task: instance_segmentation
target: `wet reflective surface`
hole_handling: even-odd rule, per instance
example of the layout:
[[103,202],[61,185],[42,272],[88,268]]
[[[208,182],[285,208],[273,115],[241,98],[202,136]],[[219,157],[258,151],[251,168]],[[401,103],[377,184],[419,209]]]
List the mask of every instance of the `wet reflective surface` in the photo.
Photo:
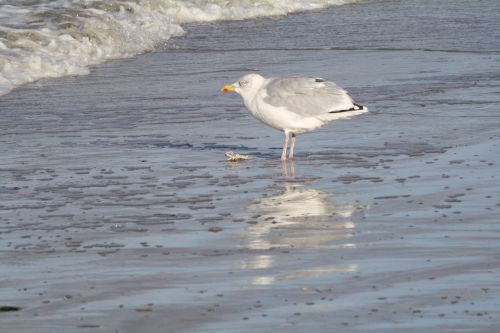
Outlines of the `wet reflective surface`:
[[[90,76],[41,82],[0,97],[0,178],[0,305],[21,308],[0,314],[0,327],[10,332],[267,332],[271,330],[293,332],[379,332],[494,332],[499,325],[500,249],[498,215],[500,200],[498,190],[500,77],[492,71],[500,62],[499,53],[475,41],[476,51],[450,37],[451,27],[442,28],[438,51],[435,36],[411,29],[411,21],[396,14],[418,10],[409,2],[373,1],[363,7],[349,6],[279,19],[193,26],[174,48],[96,67]],[[280,75],[302,72],[335,80],[371,109],[370,115],[335,123],[311,134],[298,136],[295,162],[282,165],[279,159],[282,134],[262,126],[247,114],[238,98],[219,95],[218,87],[250,70]],[[383,17],[396,25],[404,38],[396,39],[360,24],[345,24],[347,19],[357,23],[368,11],[374,20]],[[225,162],[226,149],[251,156],[252,160],[235,164]],[[445,22],[458,26],[462,20],[443,20],[437,15],[413,15],[411,20]],[[273,34],[263,45],[261,38],[270,25],[283,32],[278,45]],[[444,3],[423,2],[430,12],[453,15],[462,11],[439,11]],[[319,50],[296,48],[298,40],[333,46]],[[344,40],[356,37],[357,49],[336,49],[338,40]],[[329,28],[308,39],[310,22]],[[497,11],[489,10],[479,26],[487,26]],[[459,39],[475,33],[467,30]],[[341,30],[338,39],[330,35]]]
[[[357,245],[349,241],[353,234],[356,226],[350,218],[356,213],[362,215],[362,207],[355,208],[351,205],[336,205],[332,200],[332,196],[326,192],[306,187],[300,183],[284,182],[268,190],[274,195],[267,195],[253,202],[248,208],[255,218],[245,230],[245,239],[241,247],[254,250],[269,250],[278,248],[287,249],[319,249],[323,251],[331,251],[337,248],[353,248]],[[318,277],[338,272],[353,272],[357,270],[357,265],[351,264],[334,265],[330,262],[312,264],[320,266],[312,266],[308,263],[295,263],[297,267],[293,272],[286,267],[289,263],[283,264],[279,255],[260,254],[244,261],[242,268],[256,270],[263,272],[276,272],[276,275],[265,275],[252,278],[249,283],[257,285],[270,285],[280,281],[299,280]],[[293,161],[289,165],[294,168]],[[303,265],[303,269],[296,269]]]

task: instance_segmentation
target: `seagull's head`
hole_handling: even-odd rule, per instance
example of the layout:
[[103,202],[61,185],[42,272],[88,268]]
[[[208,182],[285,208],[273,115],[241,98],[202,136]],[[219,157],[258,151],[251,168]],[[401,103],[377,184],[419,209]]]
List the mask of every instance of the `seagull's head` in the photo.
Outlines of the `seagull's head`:
[[253,74],[248,74],[244,76],[239,80],[235,83],[223,86],[221,89],[222,92],[229,92],[233,91],[239,94],[243,97],[247,97],[251,96],[256,93],[257,90],[261,87],[265,80],[265,78],[258,74],[252,73]]

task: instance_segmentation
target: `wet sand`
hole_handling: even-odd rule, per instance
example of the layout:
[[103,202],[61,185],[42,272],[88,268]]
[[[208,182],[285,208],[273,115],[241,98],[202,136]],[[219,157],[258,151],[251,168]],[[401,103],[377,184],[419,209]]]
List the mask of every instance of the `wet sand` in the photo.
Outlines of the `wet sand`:
[[[349,6],[269,20],[218,23],[188,27],[187,35],[154,52],[130,60],[114,61],[95,68],[90,76],[45,81],[26,86],[1,97],[0,172],[0,306],[20,307],[18,311],[0,311],[0,326],[4,332],[231,332],[496,332],[500,327],[500,235],[499,214],[500,113],[500,75],[491,69],[499,65],[500,52],[475,45],[461,46],[450,35],[454,27],[436,28],[438,35],[403,30],[405,18],[394,19],[394,12],[414,8],[404,1],[386,13],[383,1],[359,6]],[[295,162],[282,165],[279,159],[282,134],[259,124],[246,113],[238,96],[221,95],[217,89],[249,71],[280,75],[307,73],[335,80],[372,111],[369,115],[334,123],[312,134],[298,136]],[[367,12],[380,14],[400,28],[400,35],[381,33],[363,25],[348,25],[344,34],[336,34],[348,19],[358,23]],[[250,162],[226,163],[225,150],[252,156]],[[313,35],[312,21],[325,30]],[[281,40],[272,36],[270,26],[279,32]],[[345,45],[348,36],[357,40]]]

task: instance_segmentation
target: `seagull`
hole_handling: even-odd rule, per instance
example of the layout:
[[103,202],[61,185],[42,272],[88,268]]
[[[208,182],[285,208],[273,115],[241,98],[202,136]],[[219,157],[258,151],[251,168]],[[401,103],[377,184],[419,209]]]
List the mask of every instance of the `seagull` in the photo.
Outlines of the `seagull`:
[[244,76],[237,82],[222,87],[221,92],[235,92],[242,96],[245,105],[249,111],[256,119],[273,128],[284,132],[285,136],[281,157],[281,161],[286,161],[289,137],[291,134],[289,157],[291,161],[294,157],[294,150],[296,135],[312,131],[334,120],[353,117],[368,112],[368,108],[354,102],[347,92],[332,82],[316,77],[265,78],[258,74],[252,73]]

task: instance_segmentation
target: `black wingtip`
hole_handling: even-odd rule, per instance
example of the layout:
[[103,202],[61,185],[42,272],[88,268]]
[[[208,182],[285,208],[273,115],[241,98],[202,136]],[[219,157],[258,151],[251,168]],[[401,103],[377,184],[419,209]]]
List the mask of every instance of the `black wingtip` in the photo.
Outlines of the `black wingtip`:
[[359,104],[353,103],[354,107],[352,107],[349,109],[341,110],[331,111],[328,113],[338,113],[354,111],[364,110],[365,108],[365,107]]
[[355,107],[357,107],[356,111],[357,110],[362,110],[366,108],[362,105],[355,103],[353,103]]

